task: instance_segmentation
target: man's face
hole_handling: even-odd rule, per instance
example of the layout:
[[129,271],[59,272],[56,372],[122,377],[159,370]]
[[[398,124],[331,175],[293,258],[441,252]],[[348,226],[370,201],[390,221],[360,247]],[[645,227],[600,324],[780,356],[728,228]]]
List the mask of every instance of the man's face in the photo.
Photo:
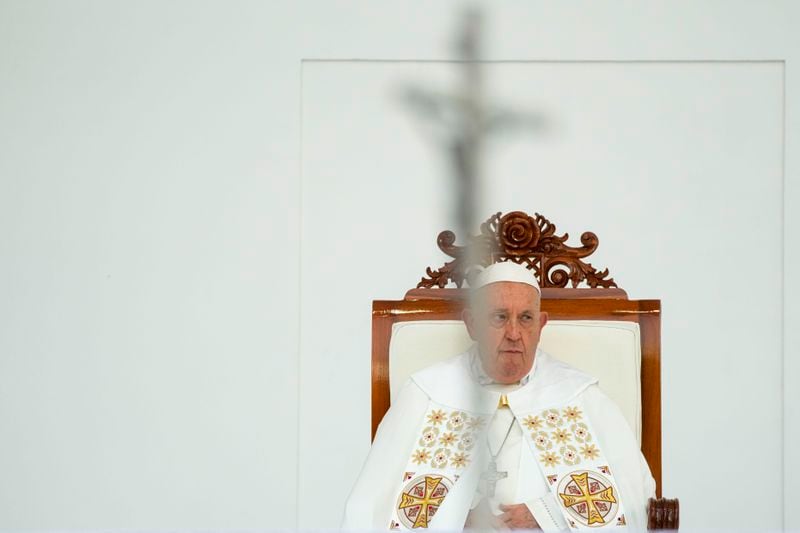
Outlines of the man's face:
[[532,367],[542,328],[547,323],[547,313],[540,312],[540,299],[538,291],[530,285],[513,282],[497,282],[485,286],[476,293],[473,308],[466,309],[463,314],[463,318],[472,339],[477,342],[484,370],[491,378],[500,383],[515,383],[524,377]]

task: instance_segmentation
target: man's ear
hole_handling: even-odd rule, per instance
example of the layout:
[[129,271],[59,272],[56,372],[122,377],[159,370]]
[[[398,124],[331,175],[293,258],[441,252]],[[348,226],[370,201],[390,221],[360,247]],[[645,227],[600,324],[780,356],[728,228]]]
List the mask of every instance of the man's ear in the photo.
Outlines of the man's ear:
[[539,323],[540,329],[544,327],[548,321],[549,317],[548,313],[546,312],[540,312],[540,316],[539,320],[540,324]]
[[470,337],[473,341],[477,341],[475,327],[475,317],[470,308],[464,308],[461,313],[461,317],[467,329],[468,333]]

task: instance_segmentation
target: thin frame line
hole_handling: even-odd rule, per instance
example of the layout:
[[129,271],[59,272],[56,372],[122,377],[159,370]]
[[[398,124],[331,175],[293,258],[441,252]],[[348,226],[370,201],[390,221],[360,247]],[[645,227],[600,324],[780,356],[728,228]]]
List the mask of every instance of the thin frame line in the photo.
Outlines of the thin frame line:
[[303,246],[303,214],[304,182],[303,178],[304,170],[304,133],[303,129],[304,119],[304,64],[301,60],[299,67],[299,95],[298,118],[299,122],[298,135],[298,163],[297,167],[298,175],[298,207],[297,240],[298,244],[297,267],[297,348],[296,383],[296,397],[295,401],[297,417],[296,422],[295,488],[295,530],[299,530],[300,510],[301,456],[301,426],[302,422],[301,413],[302,339],[302,299],[303,291],[302,272],[304,251]]
[[[483,64],[521,64],[532,63],[555,64],[656,64],[698,64],[759,63],[781,63],[785,65],[786,59],[774,58],[763,58],[761,59],[704,59],[700,60],[694,59],[670,59],[666,60],[650,59],[593,59],[585,60],[581,59],[561,60],[535,59],[505,59],[501,60],[485,59],[476,62]],[[388,59],[372,58],[330,58],[313,57],[300,59],[301,63],[411,63],[441,63],[458,64],[467,62],[462,60],[441,58],[437,59],[419,59],[397,58]]]
[[781,72],[782,76],[782,125],[781,148],[781,170],[782,174],[781,187],[781,272],[781,337],[780,341],[781,349],[781,378],[780,382],[781,398],[781,472],[780,470],[782,499],[781,528],[784,532],[786,528],[787,509],[786,443],[787,428],[786,411],[786,299],[785,293],[786,287],[786,238],[787,234],[786,227],[787,202],[786,195],[786,184],[787,180],[786,167],[786,60],[783,60]]

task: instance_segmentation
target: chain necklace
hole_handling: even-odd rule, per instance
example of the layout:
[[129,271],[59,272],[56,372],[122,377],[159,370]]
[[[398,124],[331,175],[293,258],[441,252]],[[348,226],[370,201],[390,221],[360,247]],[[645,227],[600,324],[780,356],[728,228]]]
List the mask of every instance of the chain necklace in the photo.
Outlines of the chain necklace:
[[514,425],[515,419],[513,417],[511,423],[499,448],[495,454],[492,453],[487,430],[486,441],[491,459],[487,467],[487,471],[481,477],[487,484],[487,494],[490,498],[495,496],[496,486],[497,482],[508,477],[508,471],[497,471],[497,458],[501,452],[507,440]]

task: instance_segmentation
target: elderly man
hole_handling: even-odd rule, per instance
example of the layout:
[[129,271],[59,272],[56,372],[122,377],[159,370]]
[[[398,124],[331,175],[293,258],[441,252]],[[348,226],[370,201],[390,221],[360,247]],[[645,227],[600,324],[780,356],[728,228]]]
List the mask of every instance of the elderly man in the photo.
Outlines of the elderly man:
[[633,434],[616,405],[599,389],[596,379],[553,358],[538,348],[541,330],[547,322],[547,313],[540,311],[539,287],[532,273],[523,266],[508,262],[492,264],[477,275],[471,285],[471,303],[462,316],[474,344],[467,352],[417,372],[407,382],[380,425],[373,446],[347,504],[343,527],[349,529],[409,529],[428,528],[451,530],[474,528],[556,530],[610,528],[646,529],[646,501],[655,494],[655,483]]

